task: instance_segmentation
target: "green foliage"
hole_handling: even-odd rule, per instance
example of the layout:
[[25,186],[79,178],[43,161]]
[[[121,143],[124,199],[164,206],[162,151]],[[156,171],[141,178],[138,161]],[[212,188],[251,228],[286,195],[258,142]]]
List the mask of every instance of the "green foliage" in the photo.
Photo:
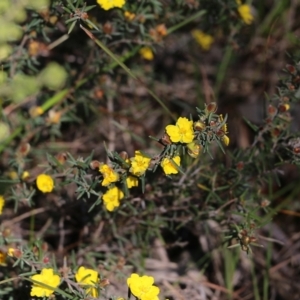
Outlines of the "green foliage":
[[[246,282],[247,297],[268,299],[269,289],[276,289],[269,275],[275,248],[265,241],[277,242],[277,238],[262,236],[265,230],[275,224],[273,219],[279,211],[297,209],[292,200],[300,191],[292,181],[282,187],[282,176],[286,167],[298,168],[300,160],[300,129],[293,130],[293,111],[300,99],[300,71],[296,37],[288,49],[292,54],[276,87],[276,93],[258,98],[264,113],[258,122],[233,114],[230,88],[234,89],[233,76],[243,77],[239,68],[247,55],[252,65],[267,59],[274,49],[262,51],[260,40],[265,38],[267,28],[274,26],[274,36],[292,34],[290,29],[283,33],[274,20],[281,12],[296,9],[286,2],[276,5],[230,0],[123,1],[115,1],[119,6],[106,11],[100,7],[106,1],[60,0],[47,1],[1,0],[0,5],[0,105],[0,149],[1,155],[0,194],[0,298],[13,299],[21,294],[24,299],[30,299],[30,290],[38,284],[35,276],[54,271],[49,280],[43,279],[41,289],[50,290],[59,299],[91,299],[99,292],[99,299],[119,299],[137,295],[140,277],[136,276],[132,286],[125,282],[132,272],[142,274],[152,269],[146,266],[148,259],[168,256],[186,270],[195,269],[206,276],[205,282],[211,282],[207,298],[218,285],[225,298],[240,294],[240,286]],[[177,288],[168,275],[148,288],[157,291],[156,286],[161,286],[160,299],[177,299],[173,292]],[[244,126],[253,137],[247,146],[237,147],[239,137],[235,130]],[[100,275],[94,283],[87,278],[78,280],[80,265]],[[266,259],[263,284],[257,278],[262,259]],[[234,282],[236,272],[241,269],[246,273],[238,283]],[[188,252],[191,257],[187,263],[175,254],[179,252],[183,256]],[[108,279],[119,288],[114,291],[107,289]],[[256,78],[263,68],[246,74]],[[235,118],[242,120],[236,128],[232,124]],[[60,279],[59,286],[54,284],[58,274]],[[257,261],[252,252],[259,254]],[[261,56],[254,57],[259,50]]]

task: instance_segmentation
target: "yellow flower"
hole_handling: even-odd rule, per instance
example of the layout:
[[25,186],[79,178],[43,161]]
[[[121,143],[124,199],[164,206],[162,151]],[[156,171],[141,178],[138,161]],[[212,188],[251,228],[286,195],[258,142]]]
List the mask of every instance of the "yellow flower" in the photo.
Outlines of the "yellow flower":
[[178,168],[176,168],[175,163],[179,168],[180,164],[180,156],[175,156],[172,162],[172,159],[166,158],[163,159],[161,163],[161,166],[166,175],[173,174],[177,174],[178,172]]
[[[225,134],[228,133],[227,130],[227,123],[223,123],[225,124],[221,127],[221,129]],[[220,123],[222,123],[224,121],[222,113],[221,115],[220,113],[219,118]]]
[[111,188],[113,189],[110,189],[102,196],[104,203],[105,206],[108,211],[112,211],[120,205],[120,200],[123,199],[124,195],[124,194],[119,188],[115,187]]
[[[227,123],[224,123],[224,125],[222,125],[221,130],[223,131],[225,135],[222,136],[222,140],[226,147],[227,146],[228,146],[230,141],[229,137],[226,134],[228,133],[227,128]],[[222,123],[224,119],[223,120],[223,115],[221,114],[220,113],[219,118],[220,123]]]
[[32,118],[42,115],[44,113],[44,109],[43,111],[42,107],[38,106],[34,106],[30,108],[29,113]]
[[137,178],[133,176],[129,176],[126,178],[126,182],[127,186],[129,189],[133,187],[137,187],[139,182],[138,183],[138,178]]
[[179,142],[184,143],[189,143],[193,141],[194,135],[193,126],[193,122],[188,120],[189,119],[185,118],[180,117],[177,121],[176,125],[169,125],[165,128],[167,133],[170,137],[171,141],[175,143]]
[[102,186],[107,186],[110,184],[119,180],[119,176],[117,172],[116,172],[110,167],[106,164],[102,164],[99,168],[100,173],[102,174],[104,178],[102,182]]
[[15,249],[13,248],[9,248],[7,252],[7,255],[11,257],[15,256],[14,255]]
[[46,269],[48,268],[43,268],[40,274],[37,274],[30,277],[33,280],[37,282],[33,282],[33,283],[30,295],[32,296],[43,297],[49,297],[59,285],[60,283],[60,278],[59,276],[54,274],[54,270],[52,268]]
[[153,285],[154,281],[154,277],[143,275],[145,276],[140,276],[137,274],[133,273],[130,278],[127,279],[127,284],[130,289],[131,293],[136,297],[141,300],[159,300],[158,295],[160,291],[159,288]]
[[97,2],[104,10],[108,10],[116,7],[118,8],[122,8],[125,4],[126,1],[124,0],[97,0]]
[[135,156],[132,158],[130,158],[131,162],[131,167],[129,171],[134,175],[137,176],[141,176],[145,173],[149,166],[152,159],[145,156],[139,151],[135,151]]
[[0,266],[6,266],[5,260],[6,261],[7,254],[1,251],[0,252]]
[[153,60],[154,56],[152,49],[149,47],[142,47],[139,51],[140,54],[144,59],[149,60]]
[[30,177],[30,173],[28,171],[24,171],[22,174],[21,178],[23,179],[21,180],[25,180],[29,178]]
[[206,34],[200,30],[196,30],[198,29],[192,31],[192,35],[196,41],[201,47],[202,49],[207,51],[208,50],[210,49],[213,42],[214,42],[214,38],[210,35]]
[[242,6],[240,1],[237,1],[238,6],[239,5],[237,9],[239,13],[241,18],[244,22],[245,24],[250,25],[253,21],[254,20],[254,16],[252,15],[251,8],[248,4],[242,4]]
[[36,183],[37,187],[41,192],[46,193],[51,192],[53,190],[54,186],[54,182],[51,176],[50,176],[46,174],[41,174],[37,176]]
[[128,11],[125,11],[124,14],[125,19],[129,21],[132,21],[135,17],[136,15],[135,14]]
[[2,214],[3,206],[4,208],[5,201],[4,197],[0,195],[0,215]]
[[49,109],[47,121],[51,124],[58,124],[60,122],[62,113],[61,111],[56,111],[53,109],[51,109],[50,111]]
[[87,293],[91,295],[92,297],[97,298],[98,296],[98,292],[96,288],[94,287],[95,285],[98,281],[98,272],[92,269],[86,269],[85,267],[81,266],[78,270],[76,274],[75,273],[75,278],[78,283],[84,286],[87,286],[84,288],[87,288]]

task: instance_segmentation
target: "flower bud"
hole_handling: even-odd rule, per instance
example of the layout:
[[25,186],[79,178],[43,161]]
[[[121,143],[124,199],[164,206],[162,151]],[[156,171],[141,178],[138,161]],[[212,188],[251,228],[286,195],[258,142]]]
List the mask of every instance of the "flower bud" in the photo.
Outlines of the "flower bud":
[[98,88],[97,87],[94,91],[94,97],[97,99],[101,99],[99,100],[103,99],[104,95],[104,91],[102,89]]
[[286,96],[284,96],[280,99],[284,102],[289,102],[290,100],[290,98]]
[[271,135],[274,137],[278,137],[279,136],[281,132],[279,128],[273,128],[271,132]]
[[205,123],[204,123],[200,121],[195,121],[193,125],[195,130],[198,131],[203,131],[201,130],[205,129],[206,126]]
[[119,155],[125,162],[128,158],[128,153],[125,151],[123,151],[119,153]]
[[48,251],[49,246],[48,245],[46,242],[43,242],[41,246],[41,249],[44,251]]
[[136,15],[133,13],[129,11],[125,11],[124,14],[125,19],[130,22],[131,21],[135,18]]
[[300,147],[295,147],[294,149],[293,147],[293,151],[295,154],[299,154],[300,152]]
[[2,234],[3,237],[6,238],[10,236],[11,234],[11,229],[10,228],[6,228],[1,232],[0,233],[1,234]]
[[94,160],[90,162],[90,168],[93,170],[99,169],[99,168],[101,164],[99,161],[95,160]]
[[194,142],[192,142],[188,144],[187,145],[188,151],[187,151],[190,156],[194,158],[197,158],[200,154],[202,147],[202,146],[193,141]]
[[21,250],[19,249],[14,249],[13,255],[15,256],[13,257],[20,258],[21,258],[23,254]]
[[8,256],[13,257],[14,257],[14,253],[15,249],[11,247],[9,249],[8,247],[7,254]]
[[66,162],[67,158],[67,157],[66,153],[60,153],[55,156],[59,163],[62,165]]
[[162,37],[167,35],[167,29],[165,25],[166,24],[160,24],[156,26],[156,31],[158,35],[162,36]]
[[103,26],[103,32],[108,35],[111,35],[113,31],[113,28],[112,23],[111,23],[107,21]]
[[284,104],[280,104],[279,107],[278,106],[280,112],[282,113],[288,111],[290,109],[290,105],[286,103]]
[[287,71],[292,74],[296,74],[297,72],[296,68],[292,65],[288,64],[286,66]]
[[56,111],[53,109],[51,109],[50,111],[49,109],[47,121],[50,124],[57,124],[59,123],[61,118],[62,112],[58,111]]
[[22,174],[21,179],[24,181],[28,180],[29,176],[30,178],[30,173],[28,171],[24,171]]
[[213,102],[209,103],[209,104],[205,106],[205,109],[206,113],[215,113],[217,109],[217,104],[214,102]]
[[100,279],[99,285],[102,289],[103,288],[108,285],[110,284],[109,280],[105,278],[101,280]]
[[268,108],[268,114],[272,117],[274,117],[277,113],[277,108],[272,105],[269,105]]
[[262,207],[268,207],[270,205],[270,201],[268,199],[264,199],[263,201],[262,199],[261,206]]
[[172,142],[169,135],[165,132],[164,134],[159,141],[161,144],[165,146],[168,145],[172,144]]
[[18,154],[19,154],[24,157],[25,155],[26,157],[29,152],[31,147],[29,143],[23,143],[25,144],[21,144],[18,150]]
[[239,161],[236,166],[236,168],[240,171],[244,169],[244,162],[240,161]]
[[222,138],[222,140],[225,146],[228,146],[230,142],[230,140],[228,136],[226,135],[225,134]]
[[47,256],[43,258],[43,263],[45,264],[49,263],[50,260],[49,257],[48,258]]
[[44,109],[43,111],[42,107],[38,106],[34,106],[30,108],[29,113],[32,118],[42,115],[44,113]]

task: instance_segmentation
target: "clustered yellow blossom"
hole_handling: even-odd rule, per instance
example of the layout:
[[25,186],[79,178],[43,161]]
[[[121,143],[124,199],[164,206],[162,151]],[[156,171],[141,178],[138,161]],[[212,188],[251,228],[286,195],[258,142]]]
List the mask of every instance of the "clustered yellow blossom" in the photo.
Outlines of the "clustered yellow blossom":
[[54,182],[51,176],[46,174],[41,174],[37,176],[36,183],[37,187],[41,192],[45,193],[52,192],[52,191],[54,187]]
[[213,36],[210,35],[203,32],[204,31],[198,30],[197,29],[192,31],[192,35],[193,37],[203,50],[207,50],[206,51],[210,49],[212,44],[214,41],[214,40]]
[[145,173],[149,166],[152,159],[144,155],[139,151],[135,151],[135,156],[132,158],[130,158],[131,163],[131,167],[129,171],[134,175],[137,176],[141,176]]
[[148,276],[144,275],[145,276],[139,276],[138,274],[134,273],[127,279],[127,284],[131,292],[137,299],[144,300],[159,300],[158,295],[160,291],[159,288],[153,285],[154,281],[154,279],[152,276]]
[[108,211],[112,211],[120,205],[120,200],[124,198],[124,193],[118,187],[114,187],[110,189],[102,196],[103,201],[105,206]]
[[177,142],[184,143],[189,143],[193,141],[194,137],[193,122],[184,117],[179,117],[176,123],[176,125],[167,125],[165,129],[170,138],[172,142],[177,143]]
[[161,163],[161,166],[166,175],[175,174],[179,173],[178,172],[178,167],[180,166],[180,162],[181,160],[180,156],[176,156],[171,159],[172,158],[164,158]]
[[0,215],[2,214],[3,206],[4,208],[5,201],[4,197],[0,195]]
[[75,276],[76,281],[84,288],[86,288],[87,293],[93,297],[96,298],[98,297],[98,291],[96,287],[95,289],[95,286],[98,282],[98,272],[92,269],[88,269],[82,266],[78,269],[78,270]]
[[97,3],[105,10],[109,10],[113,8],[121,8],[125,5],[126,1],[124,0],[97,0]]
[[142,47],[139,51],[140,54],[144,59],[149,60],[153,60],[154,56],[152,49],[149,47]]
[[102,185],[102,186],[106,186],[110,185],[110,184],[118,181],[119,180],[119,176],[117,172],[116,172],[110,167],[106,164],[102,164],[99,168],[100,173],[102,174],[104,179],[103,178]]
[[51,268],[43,268],[40,274],[37,274],[30,277],[34,282],[33,283],[30,295],[33,297],[33,296],[42,297],[49,297],[59,285],[60,283],[60,278],[58,275],[54,274],[54,270]]
[[[128,154],[125,152],[120,154],[120,156],[123,160],[119,167],[120,171],[117,172],[111,167],[106,164],[102,164],[97,161],[93,161],[93,170],[98,168],[103,177],[102,186],[109,186],[109,189],[102,196],[103,203],[106,209],[111,212],[120,206],[120,202],[124,197],[124,192],[116,185],[110,186],[110,184],[125,180],[124,179],[123,175],[126,175],[125,183],[128,189],[139,186],[140,177],[149,169],[152,159],[138,150],[135,153],[134,157],[128,158]],[[164,137],[160,140],[164,146],[172,145],[170,149],[174,149],[170,152],[165,152],[166,154],[160,158],[159,163],[161,167],[166,175],[178,174],[180,170],[181,159],[180,154],[177,150],[175,144],[179,143],[187,145],[179,145],[180,147],[185,146],[188,153],[191,157],[196,158],[199,156],[203,147],[198,140],[199,131],[204,130],[205,124],[201,121],[194,122],[185,117],[179,117],[175,125],[166,125]],[[227,146],[229,143],[229,138],[227,135],[227,124],[223,122],[223,118],[220,114],[218,121],[216,123],[218,132],[217,133],[219,138]],[[155,159],[153,161],[155,164]]]
[[253,22],[254,18],[254,17],[251,11],[251,7],[247,4],[242,4],[241,0],[236,0],[238,7],[237,9],[239,13],[241,18],[245,24],[249,25]]

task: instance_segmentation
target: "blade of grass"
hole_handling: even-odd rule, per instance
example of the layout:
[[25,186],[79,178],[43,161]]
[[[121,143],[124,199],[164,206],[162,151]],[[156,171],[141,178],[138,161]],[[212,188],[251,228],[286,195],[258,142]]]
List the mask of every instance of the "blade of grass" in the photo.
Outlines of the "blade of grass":
[[207,13],[206,12],[205,10],[202,10],[198,12],[192,16],[177,24],[169,28],[168,27],[167,34],[169,34],[175,31],[191,22],[197,18],[202,16]]
[[272,23],[277,21],[275,20],[278,16],[279,17],[285,18],[285,11],[289,6],[290,5],[290,1],[286,0],[282,1],[282,0],[278,1],[274,1],[278,3],[275,4],[275,6],[271,11],[266,17],[257,29],[258,35],[262,35],[268,33],[270,29],[271,27],[272,29]]
[[215,98],[218,99],[218,95],[223,81],[226,75],[226,71],[228,67],[233,53],[232,47],[229,43],[229,45],[227,45],[223,59],[217,72],[216,83],[214,89],[215,94]]
[[23,126],[19,126],[21,127],[16,128],[12,134],[5,140],[0,144],[0,153],[2,153],[6,147],[13,139],[21,134]]
[[[138,52],[141,47],[141,45],[137,45],[139,46],[135,46],[132,50],[127,52],[121,57],[119,59],[123,62],[132,57]],[[104,70],[102,71],[107,72],[114,69],[114,68],[118,66],[118,63],[115,61],[102,69]]]
[[258,285],[258,280],[256,276],[255,268],[255,264],[253,260],[251,262],[251,271],[253,286],[254,299],[256,300],[260,300]]
[[[270,242],[268,242],[266,254],[266,270],[264,270],[263,285],[263,300],[268,300],[269,298],[268,292],[269,288],[269,272],[271,264],[272,254],[272,248],[273,244]],[[271,237],[271,228],[270,226],[269,236]]]
[[116,62],[119,66],[123,68],[126,73],[131,77],[141,83],[145,87],[148,92],[161,106],[165,111],[166,113],[170,115],[172,119],[176,120],[176,119],[160,98],[140,80],[139,79],[120,59],[119,57],[118,57],[103,44],[100,40],[96,39],[94,35],[80,24],[81,29],[95,42],[98,46]]
[[225,270],[224,269],[225,275],[225,283],[226,287],[230,293],[229,295],[228,293],[228,299],[232,299],[233,297],[233,283],[234,273],[236,270],[237,264],[239,260],[239,253],[238,251],[234,251],[226,248],[223,249],[224,260],[224,264]]

